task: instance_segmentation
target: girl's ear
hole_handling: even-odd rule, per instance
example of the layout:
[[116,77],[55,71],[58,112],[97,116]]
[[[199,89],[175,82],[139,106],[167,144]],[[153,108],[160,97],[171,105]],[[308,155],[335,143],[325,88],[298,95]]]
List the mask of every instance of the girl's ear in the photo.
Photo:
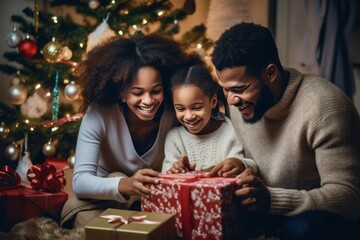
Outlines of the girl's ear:
[[214,109],[215,109],[218,103],[217,94],[215,94],[211,99],[211,108]]

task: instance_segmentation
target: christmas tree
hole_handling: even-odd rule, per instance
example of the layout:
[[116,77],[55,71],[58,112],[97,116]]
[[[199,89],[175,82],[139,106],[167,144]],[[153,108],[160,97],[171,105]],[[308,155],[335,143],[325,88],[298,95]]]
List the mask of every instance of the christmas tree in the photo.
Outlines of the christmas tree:
[[[29,153],[33,163],[42,163],[47,157],[72,158],[75,150],[77,135],[82,115],[78,111],[80,89],[73,74],[77,64],[92,47],[112,36],[121,35],[127,38],[131,38],[149,34],[155,32],[172,38],[181,31],[179,23],[189,15],[193,14],[196,8],[194,0],[186,0],[181,8],[175,8],[171,1],[163,0],[55,0],[49,1],[49,9],[54,9],[62,7],[75,13],[58,16],[48,12],[39,11],[39,0],[34,0],[34,6],[23,9],[23,15],[12,15],[11,19],[14,24],[14,30],[5,37],[10,50],[2,56],[8,60],[9,64],[0,64],[0,71],[13,76],[8,97],[11,106],[0,102],[0,131],[1,151],[2,165],[8,164],[14,167],[25,151]],[[205,35],[205,25],[200,24],[176,39],[181,43],[184,49],[191,50],[197,49],[204,52],[211,47],[212,43]]]

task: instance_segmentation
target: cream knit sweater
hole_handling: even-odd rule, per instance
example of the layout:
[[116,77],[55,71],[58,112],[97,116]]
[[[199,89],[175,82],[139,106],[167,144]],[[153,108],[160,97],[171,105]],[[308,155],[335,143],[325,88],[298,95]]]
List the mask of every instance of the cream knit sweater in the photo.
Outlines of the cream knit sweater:
[[172,167],[173,163],[177,162],[180,157],[184,155],[188,156],[190,162],[196,164],[196,170],[200,171],[214,166],[220,162],[228,158],[236,158],[243,162],[245,166],[250,168],[257,173],[256,163],[251,159],[246,159],[244,156],[244,150],[237,137],[230,119],[224,116],[224,121],[220,127],[214,132],[204,135],[197,135],[189,133],[184,126],[178,126],[171,129],[166,136],[165,147],[165,157],[162,168],[162,172],[165,172]]
[[230,115],[245,150],[246,157],[254,159],[258,166],[258,172],[270,192],[271,198],[271,206],[270,213],[291,216],[310,210],[323,210],[333,212],[351,219],[360,217],[360,122],[359,115],[351,101],[340,90],[327,80],[311,75],[304,75],[294,69],[287,69],[290,74],[289,84],[282,98],[272,108],[267,111],[262,119],[254,124],[244,123],[241,115],[235,107],[230,107]]

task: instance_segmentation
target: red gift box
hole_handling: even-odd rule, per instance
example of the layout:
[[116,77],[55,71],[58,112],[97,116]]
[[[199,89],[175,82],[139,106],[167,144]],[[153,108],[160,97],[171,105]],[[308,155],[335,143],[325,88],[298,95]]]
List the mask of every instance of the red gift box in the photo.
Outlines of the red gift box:
[[156,185],[148,185],[152,192],[151,196],[141,199],[141,207],[143,211],[175,214],[177,232],[178,236],[186,240],[195,239],[238,239],[243,229],[243,221],[239,203],[237,203],[234,193],[236,186],[236,178],[205,178],[203,173],[196,173],[178,174],[166,174],[160,176],[160,183]]
[[60,218],[61,211],[63,206],[68,198],[68,194],[62,191],[55,192],[53,193],[33,190],[22,186],[20,186],[10,189],[0,190],[0,230],[8,232],[16,224],[23,221],[36,217],[44,216],[52,218],[58,221]]
[[51,165],[55,166],[56,170],[63,170],[69,167],[67,159],[64,159],[52,157],[48,157],[48,159],[47,157],[44,163],[46,165]]

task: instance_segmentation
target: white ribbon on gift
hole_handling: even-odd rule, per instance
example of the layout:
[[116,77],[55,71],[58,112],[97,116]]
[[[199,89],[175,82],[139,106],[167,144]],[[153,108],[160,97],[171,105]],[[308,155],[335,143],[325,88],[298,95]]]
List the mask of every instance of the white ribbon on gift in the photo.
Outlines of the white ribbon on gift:
[[132,222],[140,224],[159,224],[162,222],[156,221],[146,220],[147,215],[135,216],[126,217],[119,215],[102,215],[101,218],[108,219],[108,222],[111,223],[122,223],[118,226],[120,226],[124,224],[128,224]]

